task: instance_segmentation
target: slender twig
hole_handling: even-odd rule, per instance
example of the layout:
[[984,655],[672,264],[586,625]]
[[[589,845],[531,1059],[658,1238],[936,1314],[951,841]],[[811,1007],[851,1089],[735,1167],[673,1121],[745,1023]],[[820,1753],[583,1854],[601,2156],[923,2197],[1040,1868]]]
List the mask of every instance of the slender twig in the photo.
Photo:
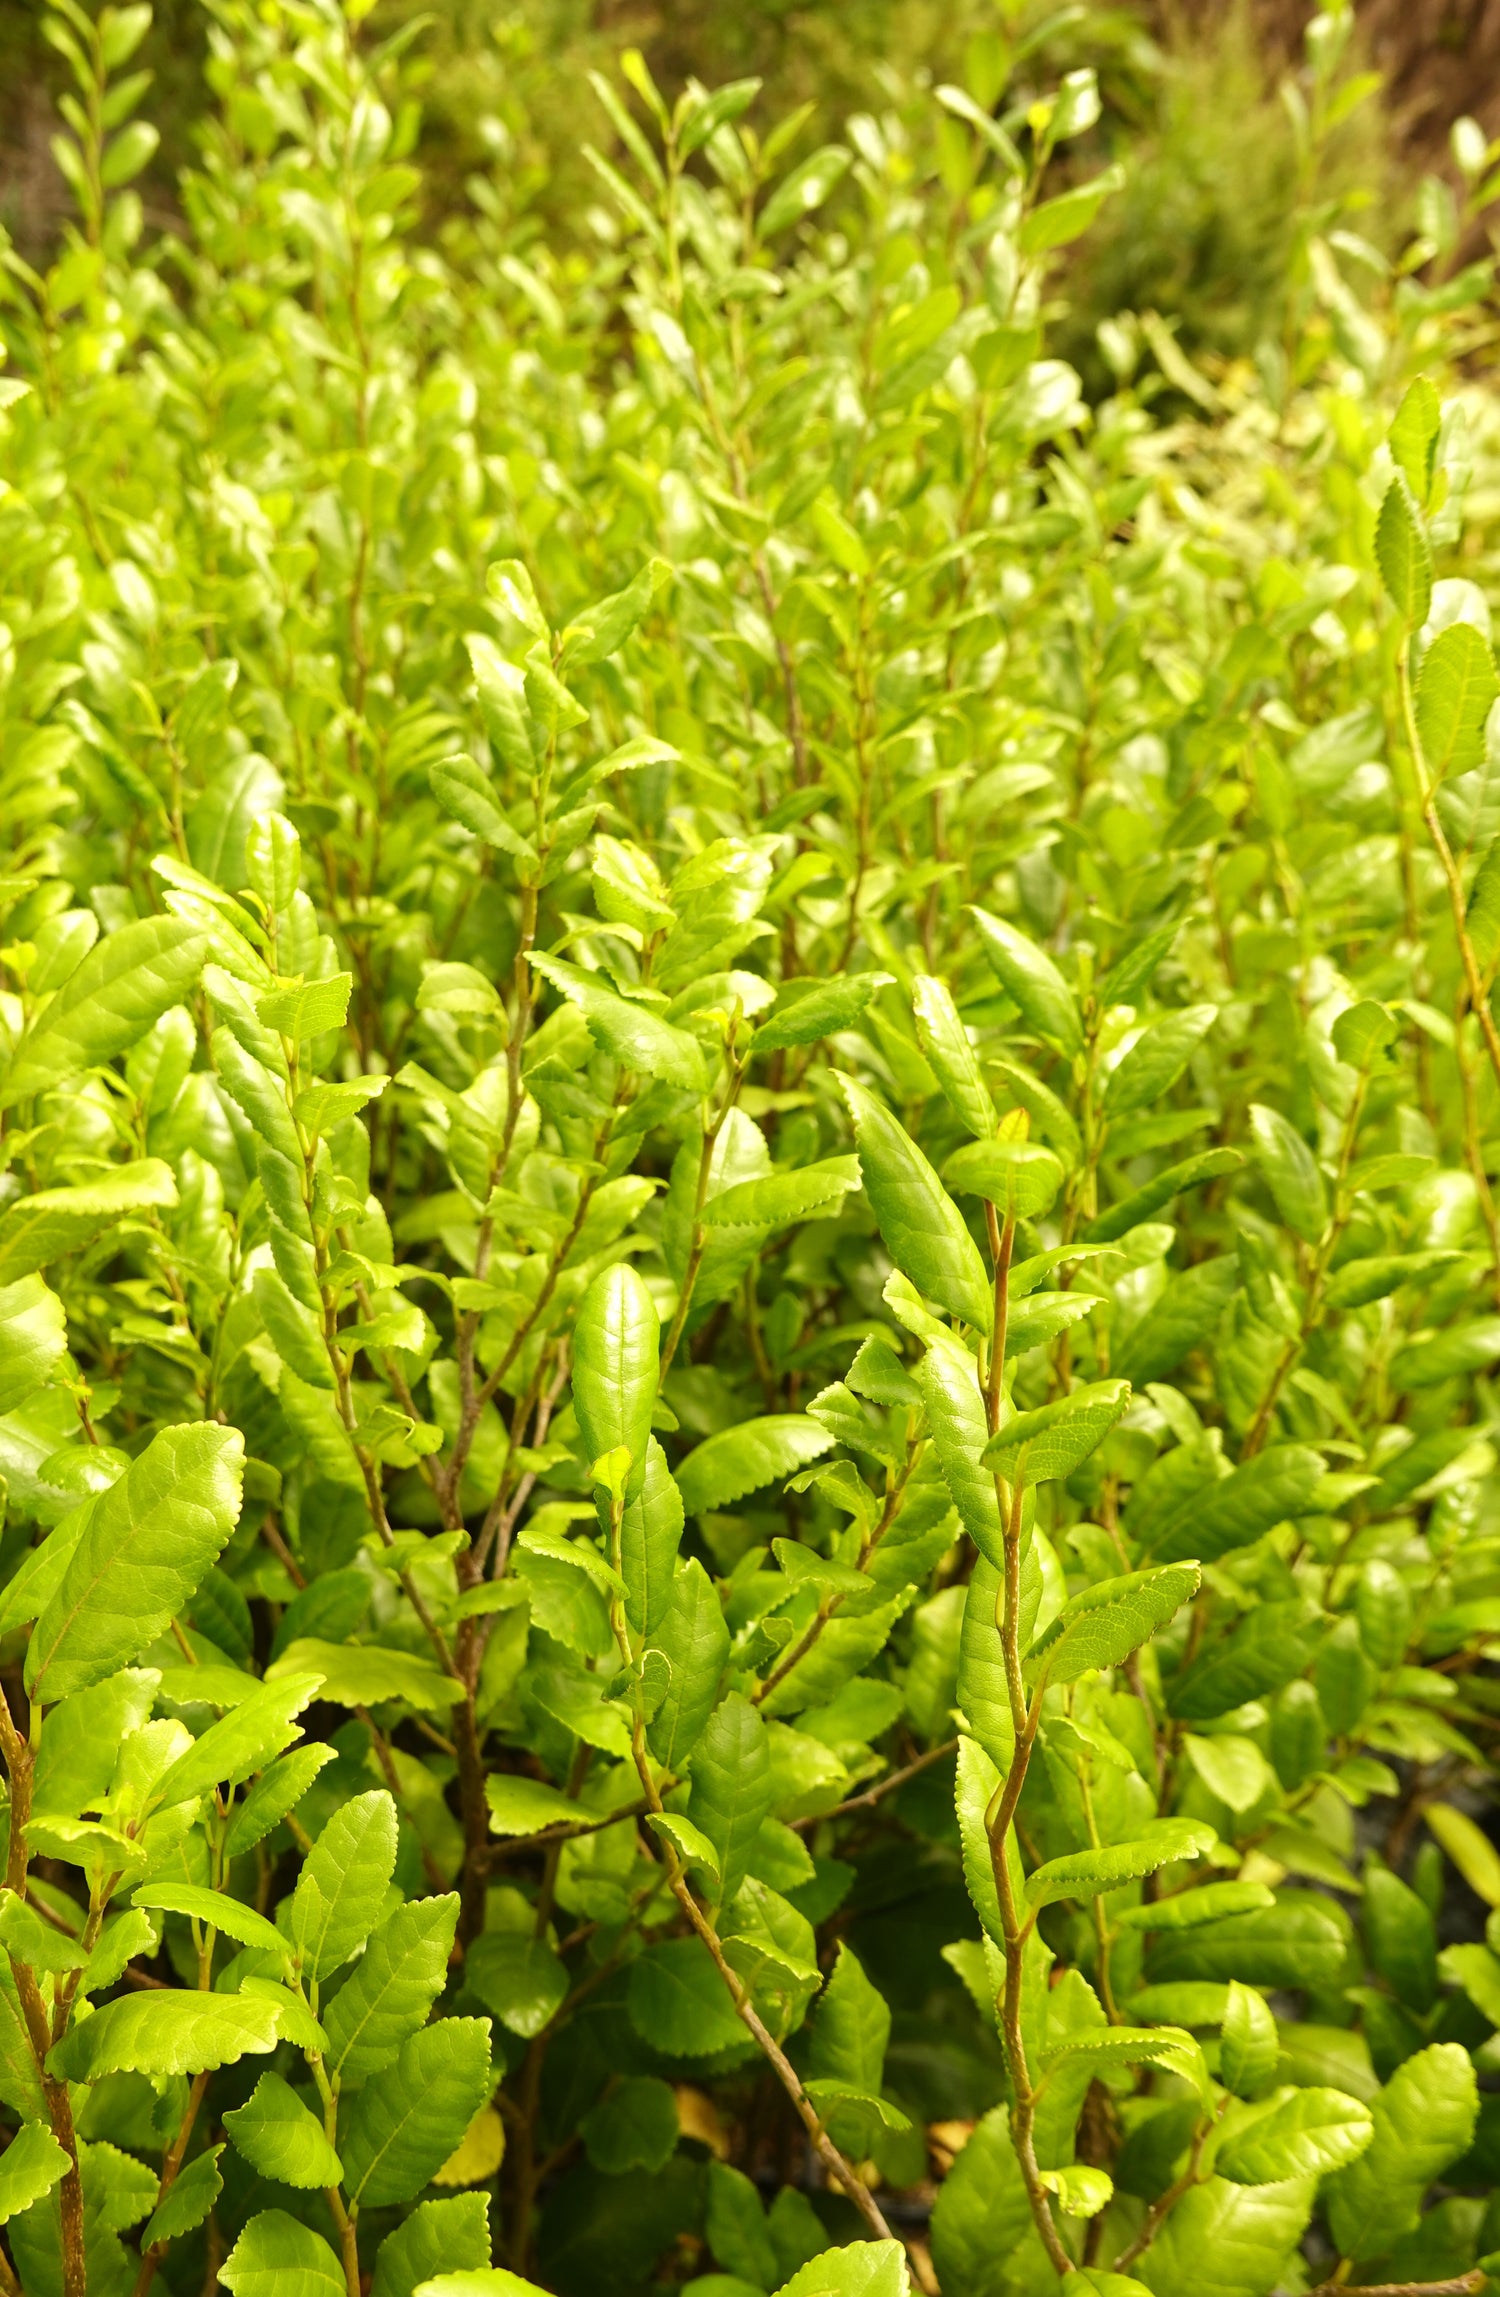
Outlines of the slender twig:
[[885,1797],[916,1776],[953,1754],[957,1750],[958,1742],[956,1736],[929,1750],[903,1767],[889,1774],[871,1787],[825,1811],[791,1821],[793,1831],[809,1832],[826,1822],[874,1807]]

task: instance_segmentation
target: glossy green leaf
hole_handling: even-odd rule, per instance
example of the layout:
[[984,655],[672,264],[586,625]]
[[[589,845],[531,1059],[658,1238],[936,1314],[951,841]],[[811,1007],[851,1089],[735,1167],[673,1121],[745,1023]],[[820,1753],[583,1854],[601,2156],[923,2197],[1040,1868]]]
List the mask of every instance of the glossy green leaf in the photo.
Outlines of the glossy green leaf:
[[919,1045],[952,1109],[976,1139],[982,1140],[994,1135],[998,1120],[979,1061],[946,984],[931,975],[918,974],[913,982],[913,1011]]
[[94,2080],[113,2072],[141,2072],[155,2076],[196,2073],[233,2062],[247,2054],[265,2054],[276,2046],[278,2022],[274,2005],[260,1998],[163,1990],[123,1996],[104,2005],[54,2045],[47,2062],[52,2072],[71,2081]]
[[1031,1026],[1070,1056],[1081,1051],[1083,1039],[1076,997],[1051,958],[1016,928],[977,906],[971,912],[990,965]]
[[1174,1860],[1194,1858],[1213,1845],[1213,1831],[1192,1821],[1161,1821],[1152,1837],[1068,1854],[1041,1864],[1026,1880],[1027,1906],[1041,1907],[1065,1898],[1082,1899],[1112,1890],[1124,1882],[1156,1871],[1159,1867]]
[[322,2188],[342,2183],[342,2167],[319,2119],[278,2074],[263,2073],[247,2103],[225,2115],[225,2126],[237,2151],[264,2177],[298,2188]]
[[1426,2189],[1469,2145],[1478,2109],[1477,2081],[1467,2053],[1456,2042],[1430,2045],[1400,2065],[1371,2104],[1374,2135],[1359,2159],[1339,2172],[1328,2190],[1329,2222],[1343,2254],[1356,2258],[1380,2256],[1417,2223]]
[[394,2063],[404,2041],[424,2023],[446,1980],[458,1913],[457,1897],[446,1894],[399,1906],[373,1934],[353,1970],[323,2010],[328,2067],[342,2079],[363,2080]]
[[347,2297],[347,2281],[336,2253],[321,2236],[281,2210],[267,2210],[250,2219],[221,2268],[219,2277],[235,2297]]
[[629,1002],[571,963],[538,955],[532,961],[538,972],[580,1011],[596,1044],[632,1071],[695,1091],[705,1091],[708,1081],[702,1053],[694,1037],[663,1020],[649,1007]]
[[493,2087],[488,2019],[447,2018],[419,2030],[403,2044],[388,2081],[367,2082],[356,2097],[339,2142],[350,2199],[371,2208],[410,2200],[450,2156]]
[[987,1445],[983,1454],[984,1464],[1007,1482],[1031,1484],[1065,1479],[1097,1446],[1127,1408],[1130,1396],[1129,1384],[1120,1380],[1084,1384],[1057,1402],[1014,1416]]
[[449,2265],[468,2266],[484,2274],[491,2251],[487,2195],[479,2191],[419,2204],[401,2224],[382,2241],[377,2252],[371,2297],[412,2297],[416,2287]]
[[1258,1162],[1282,1220],[1305,1242],[1317,1243],[1328,1219],[1327,1191],[1316,1161],[1304,1139],[1279,1111],[1257,1104],[1249,1112]]
[[1431,551],[1409,482],[1401,472],[1392,481],[1382,501],[1376,523],[1375,554],[1384,587],[1401,620],[1413,631],[1425,622],[1430,604],[1433,578]]
[[238,1430],[202,1424],[164,1429],[117,1483],[94,1503],[58,1585],[37,1621],[26,1657],[26,1688],[38,1700],[51,1703],[94,1683],[136,1658],[182,1608],[227,1540],[240,1512],[244,1443]]
[[865,1088],[843,1074],[838,1079],[853,1123],[865,1188],[891,1257],[922,1295],[987,1333],[994,1319],[992,1293],[978,1251],[958,1211],[923,1154],[902,1127]]
[[305,1976],[321,1980],[347,1960],[373,1930],[396,1861],[397,1825],[395,1806],[387,1791],[374,1790],[355,1797],[332,1815],[304,1863],[295,1892],[283,1904],[278,1922]]
[[1178,1610],[1197,1589],[1199,1573],[1195,1563],[1179,1563],[1094,1583],[1066,1604],[1050,1633],[1038,1646],[1034,1661],[1050,1686],[1073,1681],[1089,1671],[1119,1665]]
[[170,1008],[181,1003],[197,981],[208,945],[191,926],[174,917],[156,915],[125,924],[98,943],[46,1005],[19,1042],[0,1087],[0,1106],[8,1107],[54,1087],[75,1081],[82,1071],[108,1063],[131,1046]]
[[774,1480],[782,1478],[826,1453],[835,1441],[828,1431],[806,1415],[782,1414],[747,1420],[706,1440],[682,1461],[675,1479],[686,1513],[696,1515],[728,1506]]
[[644,1486],[647,1449],[658,1378],[659,1318],[649,1291],[633,1267],[619,1262],[599,1275],[582,1303],[573,1337],[573,1397],[583,1441],[591,1462],[622,1447],[630,1463],[624,1486],[626,1501],[639,1500]]
[[1274,2184],[1290,2178],[1320,2176],[1344,2167],[1359,2157],[1374,2137],[1374,2124],[1367,2107],[1335,2090],[1315,2087],[1285,2090],[1222,2140],[1214,2160],[1218,2174],[1234,2183],[1252,2186]]

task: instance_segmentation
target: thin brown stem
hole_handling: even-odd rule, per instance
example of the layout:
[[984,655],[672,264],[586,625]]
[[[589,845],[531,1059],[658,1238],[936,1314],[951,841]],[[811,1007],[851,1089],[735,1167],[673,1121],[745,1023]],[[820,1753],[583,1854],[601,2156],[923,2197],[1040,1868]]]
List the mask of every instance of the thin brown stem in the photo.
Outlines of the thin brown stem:
[[[155,2205],[158,2209],[176,2181],[211,2075],[203,2070],[194,2079],[187,2106],[175,2137],[165,2156]],[[143,2255],[134,2290],[134,2297],[146,2297],[168,2244],[163,2241],[153,2244]]]
[[913,1778],[956,1753],[958,1738],[952,1738],[929,1750],[859,1794],[849,1798],[828,1810],[790,1822],[794,1831],[809,1833],[825,1822],[877,1807],[879,1802]]

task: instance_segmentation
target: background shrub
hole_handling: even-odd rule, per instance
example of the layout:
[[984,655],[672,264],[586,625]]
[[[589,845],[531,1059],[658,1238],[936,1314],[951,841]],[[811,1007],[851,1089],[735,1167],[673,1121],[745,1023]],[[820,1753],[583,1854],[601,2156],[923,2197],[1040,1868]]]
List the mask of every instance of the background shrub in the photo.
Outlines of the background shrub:
[[565,233],[493,184],[420,233],[418,41],[321,0],[211,0],[205,114],[170,229],[146,221],[145,11],[55,5],[48,35],[73,81],[59,154],[74,213],[56,249],[5,250],[0,433],[0,1144],[0,1725],[9,1841],[0,1915],[1,2286],[51,2293],[577,2293],[1238,2297],[1366,2284],[1478,2291],[1500,2255],[1493,2109],[1500,1862],[1488,1831],[1495,1693],[1500,857],[1490,612],[1498,426],[1471,364],[1488,331],[1490,151],[1460,127],[1457,198],[1377,245],[1339,142],[1364,97],[1344,10],[1315,17],[1292,97],[1284,258],[1231,322],[1112,306],[1074,366],[1057,355],[1069,261],[1123,183],[1094,70],[992,31],[920,98],[896,85],[837,134],[766,108],[754,80],[663,93],[636,52],[575,103],[612,141]]

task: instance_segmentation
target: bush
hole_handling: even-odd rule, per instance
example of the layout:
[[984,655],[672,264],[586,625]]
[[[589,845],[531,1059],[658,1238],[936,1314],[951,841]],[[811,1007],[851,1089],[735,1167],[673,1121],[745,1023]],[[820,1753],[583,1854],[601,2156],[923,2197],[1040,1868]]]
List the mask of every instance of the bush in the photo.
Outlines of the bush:
[[[37,2297],[226,2287],[237,2297],[468,2297],[509,2291],[983,2297],[1243,2297],[1368,2281],[1478,2289],[1500,2252],[1495,2112],[1500,1860],[1486,1830],[1496,1684],[1500,824],[1488,600],[1500,425],[1455,364],[1480,331],[1490,266],[1452,274],[1429,236],[1387,270],[1307,192],[1290,343],[1207,376],[1159,322],[1114,316],[1098,404],[1046,346],[1067,258],[1118,180],[1067,166],[1098,110],[1088,70],[1005,108],[1011,59],[814,149],[756,114],[753,82],[664,101],[637,58],[597,92],[624,154],[601,178],[589,256],[511,237],[499,206],[422,240],[408,41],[374,44],[329,0],[212,0],[211,115],[177,235],[143,230],[134,54],[148,11],[56,4],[79,223],[45,274],[5,257],[0,800],[6,847],[0,1226],[0,1741],[9,1789],[0,1996],[2,2286]],[[1337,9],[1313,23],[1307,151],[1351,103]],[[1459,138],[1477,211],[1493,156]]]

